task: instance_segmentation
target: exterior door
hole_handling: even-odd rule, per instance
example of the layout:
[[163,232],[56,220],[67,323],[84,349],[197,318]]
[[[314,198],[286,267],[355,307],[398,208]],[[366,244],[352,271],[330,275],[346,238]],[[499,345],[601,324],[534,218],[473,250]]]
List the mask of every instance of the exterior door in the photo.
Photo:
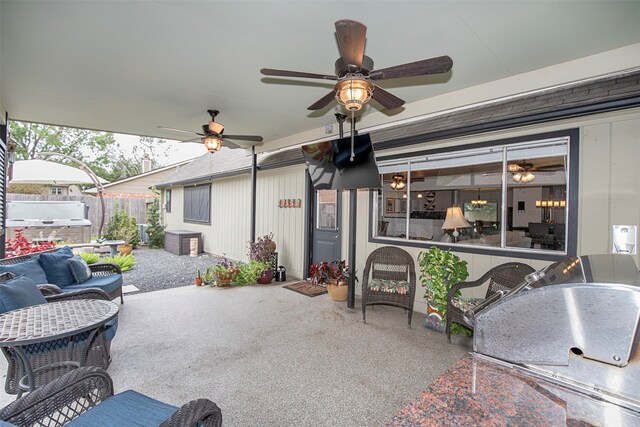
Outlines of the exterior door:
[[337,190],[316,190],[315,196],[313,239],[312,262],[331,261],[341,259],[341,240],[340,235],[341,211],[340,198]]

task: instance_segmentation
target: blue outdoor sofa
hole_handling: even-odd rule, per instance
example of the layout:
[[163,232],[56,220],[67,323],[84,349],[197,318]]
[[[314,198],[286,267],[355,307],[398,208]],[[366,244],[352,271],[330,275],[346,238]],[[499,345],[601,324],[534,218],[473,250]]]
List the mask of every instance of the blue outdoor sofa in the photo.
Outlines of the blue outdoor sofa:
[[75,257],[70,248],[66,246],[55,250],[25,255],[0,260],[0,273],[11,273],[15,276],[27,276],[39,287],[44,295],[51,294],[57,294],[61,292],[70,292],[92,288],[96,288],[106,292],[110,299],[120,297],[120,302],[123,303],[122,288],[122,275],[119,265],[112,263],[99,263],[86,266],[86,263],[82,263],[79,257]]

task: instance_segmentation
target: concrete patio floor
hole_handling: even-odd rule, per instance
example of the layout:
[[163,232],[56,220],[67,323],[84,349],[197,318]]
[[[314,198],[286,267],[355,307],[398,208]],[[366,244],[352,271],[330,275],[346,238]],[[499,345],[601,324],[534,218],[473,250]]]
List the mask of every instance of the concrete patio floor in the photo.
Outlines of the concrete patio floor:
[[[446,336],[423,328],[424,314],[415,313],[411,330],[406,327],[406,315],[403,309],[381,306],[367,312],[368,324],[363,324],[359,300],[354,311],[347,309],[346,304],[331,301],[327,295],[310,298],[282,288],[282,284],[231,288],[216,288],[188,286],[128,296],[120,309],[118,333],[112,344],[112,363],[108,370],[113,379],[116,392],[133,389],[168,403],[180,405],[192,399],[206,397],[217,403],[222,410],[224,426],[276,426],[302,425],[327,426],[366,426],[383,425],[393,417],[394,413],[415,398],[443,371],[470,350],[470,339],[456,337],[453,344],[447,343]],[[2,394],[2,405],[9,403],[15,397]],[[0,369],[6,373],[6,363],[3,358]]]

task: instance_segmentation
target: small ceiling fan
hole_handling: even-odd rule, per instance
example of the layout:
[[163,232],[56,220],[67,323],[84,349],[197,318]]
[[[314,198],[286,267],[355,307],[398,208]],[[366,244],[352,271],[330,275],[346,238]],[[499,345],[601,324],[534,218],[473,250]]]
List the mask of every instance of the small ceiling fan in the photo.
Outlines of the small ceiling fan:
[[375,81],[427,75],[445,73],[451,70],[454,61],[448,56],[442,56],[375,70],[373,60],[364,54],[366,30],[366,26],[358,22],[350,20],[340,20],[335,23],[339,49],[341,57],[335,62],[335,75],[330,75],[265,68],[260,70],[262,74],[269,76],[312,78],[337,81],[333,91],[329,93],[307,108],[311,110],[318,110],[328,105],[335,98],[350,111],[357,111],[371,98],[377,101],[386,109],[393,109],[401,106],[406,102],[373,83]]
[[211,117],[211,121],[206,124],[202,125],[202,133],[195,132],[179,129],[162,126],[158,126],[158,128],[175,132],[185,133],[198,136],[187,140],[180,141],[181,143],[202,142],[206,147],[209,152],[213,154],[225,145],[230,148],[245,148],[228,140],[232,139],[240,141],[249,141],[254,143],[252,145],[262,145],[263,138],[261,136],[247,135],[224,135],[224,125],[215,121],[215,117],[219,114],[219,110],[206,110]]

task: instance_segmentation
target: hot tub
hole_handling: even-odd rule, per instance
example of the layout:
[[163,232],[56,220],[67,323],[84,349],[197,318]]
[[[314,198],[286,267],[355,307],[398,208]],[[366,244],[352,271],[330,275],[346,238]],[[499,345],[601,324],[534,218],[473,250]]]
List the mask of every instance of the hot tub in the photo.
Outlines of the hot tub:
[[91,223],[87,218],[87,209],[84,202],[72,201],[9,201],[7,205],[7,214],[6,227],[9,239],[14,237],[17,230],[24,230],[22,234],[29,240],[33,242],[50,241],[57,242],[62,241],[72,243],[85,243],[91,241]]

